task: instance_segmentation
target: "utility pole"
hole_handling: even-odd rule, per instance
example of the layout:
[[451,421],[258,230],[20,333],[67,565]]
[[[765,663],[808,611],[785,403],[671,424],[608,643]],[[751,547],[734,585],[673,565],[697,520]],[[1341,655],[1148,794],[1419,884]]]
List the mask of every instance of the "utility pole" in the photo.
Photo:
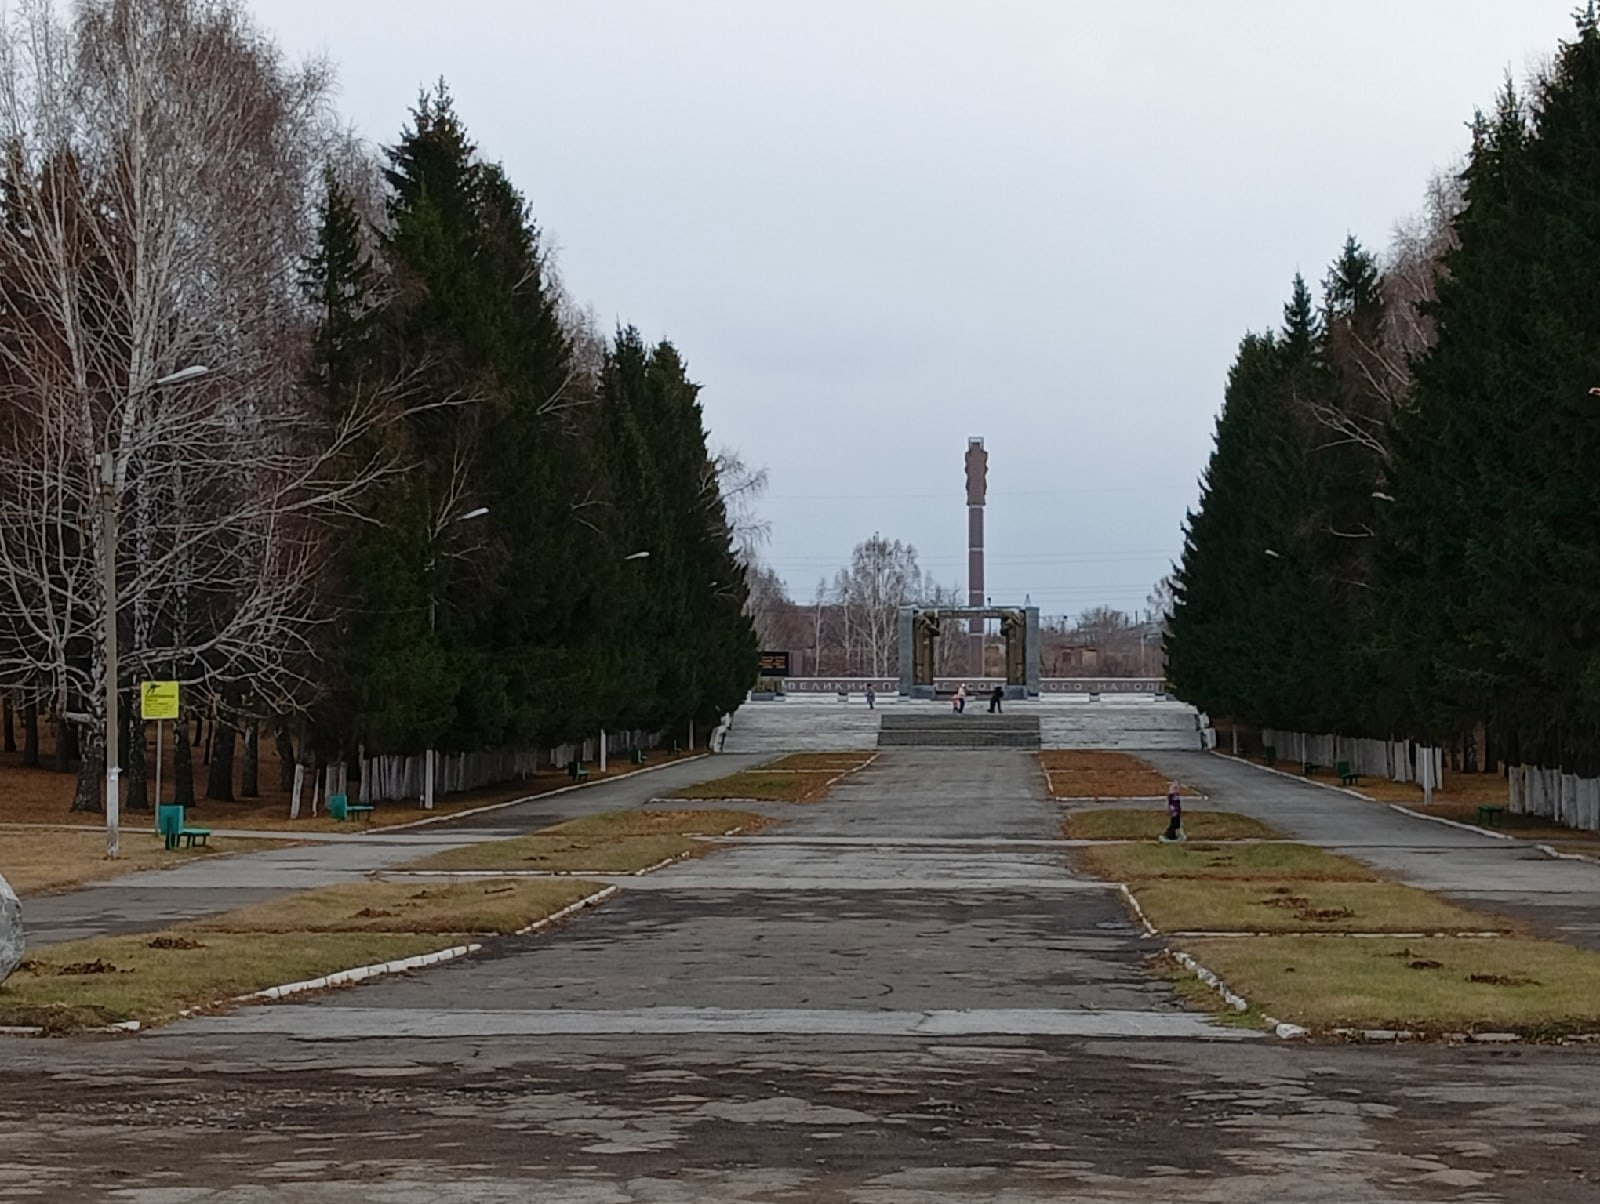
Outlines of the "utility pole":
[[102,539],[106,729],[104,742],[106,787],[105,798],[106,834],[106,855],[114,859],[119,853],[119,792],[120,760],[118,679],[119,675],[117,567],[118,517],[114,454],[106,450],[99,459],[102,512]]

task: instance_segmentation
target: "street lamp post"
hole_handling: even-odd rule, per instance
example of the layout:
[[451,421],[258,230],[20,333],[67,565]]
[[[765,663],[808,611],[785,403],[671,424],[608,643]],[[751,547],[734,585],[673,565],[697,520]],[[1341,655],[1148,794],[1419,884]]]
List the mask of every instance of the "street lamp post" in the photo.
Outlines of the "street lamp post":
[[[115,453],[108,448],[98,456],[100,498],[102,510],[102,557],[104,621],[103,640],[106,728],[104,744],[105,776],[106,856],[114,858],[120,854],[120,713],[118,689],[120,671],[117,621],[118,601],[117,583],[118,499]],[[154,380],[145,389],[181,383],[209,374],[209,366],[195,364]]]
[[106,450],[99,458],[102,513],[103,585],[105,617],[104,637],[106,734],[104,744],[105,748],[106,794],[105,804],[107,857],[114,858],[119,855],[120,767],[120,724],[118,687],[119,663],[117,608],[117,498],[114,454]]

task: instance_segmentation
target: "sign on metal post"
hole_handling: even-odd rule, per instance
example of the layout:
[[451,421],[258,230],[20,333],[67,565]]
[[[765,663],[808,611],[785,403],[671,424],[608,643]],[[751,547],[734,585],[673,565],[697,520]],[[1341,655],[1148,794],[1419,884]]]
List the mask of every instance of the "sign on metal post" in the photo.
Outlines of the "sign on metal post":
[[141,718],[146,721],[177,720],[180,714],[179,683],[172,681],[143,681],[140,685]]

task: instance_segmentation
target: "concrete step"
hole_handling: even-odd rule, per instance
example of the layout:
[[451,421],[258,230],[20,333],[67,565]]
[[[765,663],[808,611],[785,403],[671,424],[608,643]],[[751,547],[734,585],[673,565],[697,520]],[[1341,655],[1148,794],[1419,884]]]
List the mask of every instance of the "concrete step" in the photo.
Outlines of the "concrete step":
[[856,751],[896,747],[1007,748],[1161,750],[1195,749],[1202,746],[1197,711],[1183,703],[1145,699],[1100,702],[1052,700],[1006,702],[1006,713],[994,717],[977,708],[956,716],[945,702],[897,701],[879,710],[869,710],[863,703],[809,700],[746,703],[735,714],[722,749],[729,753],[779,754],[811,751]]
[[908,747],[927,748],[1010,748],[1039,749],[1041,745],[1038,731],[985,731],[949,729],[907,729],[895,731],[879,731],[878,748]]
[[939,710],[899,711],[884,714],[881,723],[881,731],[938,731],[954,729],[973,731],[1002,732],[1012,731],[1038,733],[1042,718],[1036,713],[991,715],[986,713],[971,711],[959,714],[944,708]]

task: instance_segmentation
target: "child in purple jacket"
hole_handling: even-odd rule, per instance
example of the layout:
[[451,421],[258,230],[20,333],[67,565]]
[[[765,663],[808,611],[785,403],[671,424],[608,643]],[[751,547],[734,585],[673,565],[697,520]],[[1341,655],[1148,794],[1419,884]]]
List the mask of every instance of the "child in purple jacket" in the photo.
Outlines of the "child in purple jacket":
[[1170,782],[1167,796],[1167,811],[1169,819],[1168,827],[1159,839],[1167,842],[1184,840],[1185,836],[1182,827],[1182,808],[1179,782]]

